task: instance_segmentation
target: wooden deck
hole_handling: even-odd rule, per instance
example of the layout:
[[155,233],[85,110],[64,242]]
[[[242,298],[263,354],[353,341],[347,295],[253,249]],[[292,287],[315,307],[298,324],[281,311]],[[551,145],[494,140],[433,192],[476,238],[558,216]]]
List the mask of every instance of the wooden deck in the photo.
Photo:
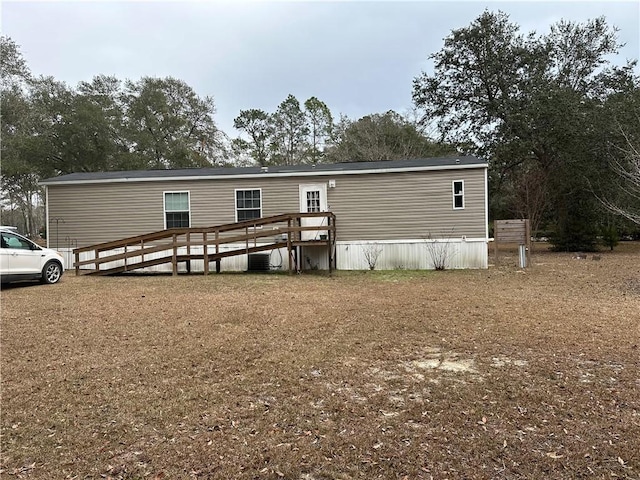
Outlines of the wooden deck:
[[[326,247],[329,263],[329,272],[335,267],[335,215],[329,211],[318,213],[299,213],[285,214],[241,222],[202,228],[185,228],[169,229],[74,249],[74,264],[76,275],[81,274],[81,266],[84,273],[91,275],[105,275],[122,273],[157,265],[171,263],[173,275],[178,275],[178,263],[184,263],[190,273],[192,260],[204,260],[204,275],[209,274],[211,262],[215,262],[215,271],[220,273],[220,262],[222,258],[278,249],[286,248],[289,255],[289,273],[293,272],[298,259],[296,257],[297,247],[308,246],[317,246]],[[321,224],[305,226],[303,219],[318,218]],[[80,260],[82,252],[93,252],[93,258]],[[104,268],[107,263],[123,261],[116,267]],[[221,246],[232,245],[239,247],[221,252]],[[307,232],[315,233],[307,240]],[[195,246],[199,252],[192,252]],[[148,257],[154,253],[153,259]]]

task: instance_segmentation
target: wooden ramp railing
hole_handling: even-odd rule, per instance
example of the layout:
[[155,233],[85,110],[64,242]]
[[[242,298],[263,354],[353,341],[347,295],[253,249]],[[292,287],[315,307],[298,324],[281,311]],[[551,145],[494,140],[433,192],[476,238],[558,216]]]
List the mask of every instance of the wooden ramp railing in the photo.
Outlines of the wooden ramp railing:
[[[286,248],[289,255],[289,273],[292,273],[294,264],[299,260],[295,258],[296,246],[327,246],[330,272],[335,266],[335,215],[330,212],[284,214],[228,224],[202,228],[175,228],[74,249],[76,275],[80,274],[81,267],[87,270],[87,274],[102,275],[121,273],[162,264],[171,263],[174,276],[178,273],[178,263],[185,262],[189,273],[192,260],[204,260],[204,275],[209,273],[211,261],[216,263],[216,272],[220,273],[220,262],[222,258],[282,248]],[[80,259],[83,252],[93,252],[93,258]],[[222,245],[230,245],[237,248],[221,251]],[[119,262],[119,265],[104,268],[109,262]],[[306,225],[304,219],[318,219]],[[197,253],[192,251],[195,247],[201,247]]]

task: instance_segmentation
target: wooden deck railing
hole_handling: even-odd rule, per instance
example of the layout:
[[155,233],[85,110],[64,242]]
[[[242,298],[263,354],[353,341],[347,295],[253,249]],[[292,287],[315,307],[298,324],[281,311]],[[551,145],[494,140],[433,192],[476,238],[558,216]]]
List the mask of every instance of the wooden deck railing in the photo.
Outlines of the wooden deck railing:
[[[178,274],[178,262],[185,262],[190,272],[191,260],[204,260],[204,275],[209,274],[209,264],[216,261],[216,272],[220,272],[220,262],[222,258],[281,248],[287,248],[289,255],[289,272],[292,273],[292,254],[294,247],[315,245],[328,247],[329,271],[335,266],[335,215],[330,212],[300,213],[284,214],[228,224],[199,228],[174,228],[74,249],[76,275],[80,274],[80,267],[93,266],[88,273],[100,275],[119,273],[171,262],[173,275]],[[322,218],[320,225],[303,225],[303,219]],[[221,252],[221,246],[230,244],[245,245]],[[79,260],[83,252],[94,252],[93,258]],[[123,261],[117,267],[103,268],[108,262]],[[202,247],[202,253],[192,253],[192,247]],[[317,232],[310,238],[305,238],[304,232]],[[157,254],[165,251],[165,255],[148,257],[152,254]],[[112,250],[121,250],[115,254]]]

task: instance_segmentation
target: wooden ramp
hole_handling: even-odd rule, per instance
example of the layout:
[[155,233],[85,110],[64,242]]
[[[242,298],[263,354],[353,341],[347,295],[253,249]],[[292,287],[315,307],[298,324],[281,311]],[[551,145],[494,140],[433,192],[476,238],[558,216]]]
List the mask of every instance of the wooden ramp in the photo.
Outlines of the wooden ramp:
[[[294,267],[298,260],[296,257],[297,247],[308,246],[326,247],[330,272],[335,266],[335,215],[330,212],[285,214],[240,222],[203,228],[175,228],[74,249],[76,275],[83,273],[91,275],[105,275],[122,273],[158,265],[171,263],[174,276],[178,273],[178,263],[184,263],[190,273],[192,260],[202,260],[204,264],[204,275],[209,274],[211,262],[215,262],[215,271],[220,273],[220,262],[222,258],[278,249],[286,248],[289,255],[289,273],[293,273]],[[92,258],[79,259],[84,252],[93,252]],[[117,266],[108,266],[108,264],[116,261]],[[229,248],[221,251],[222,246]]]

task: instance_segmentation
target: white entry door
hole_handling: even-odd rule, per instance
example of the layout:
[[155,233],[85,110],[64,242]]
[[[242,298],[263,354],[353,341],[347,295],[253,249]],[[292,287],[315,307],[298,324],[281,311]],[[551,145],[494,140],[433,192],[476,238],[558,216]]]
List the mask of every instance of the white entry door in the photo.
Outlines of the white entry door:
[[[302,184],[299,186],[300,212],[305,213],[325,212],[328,210],[327,201],[327,188],[326,183],[319,183],[315,184]],[[302,226],[307,226],[326,225],[327,217],[320,217],[316,218],[302,218]],[[317,231],[301,232],[301,240],[312,240],[321,239],[321,235],[327,235],[327,231]]]

